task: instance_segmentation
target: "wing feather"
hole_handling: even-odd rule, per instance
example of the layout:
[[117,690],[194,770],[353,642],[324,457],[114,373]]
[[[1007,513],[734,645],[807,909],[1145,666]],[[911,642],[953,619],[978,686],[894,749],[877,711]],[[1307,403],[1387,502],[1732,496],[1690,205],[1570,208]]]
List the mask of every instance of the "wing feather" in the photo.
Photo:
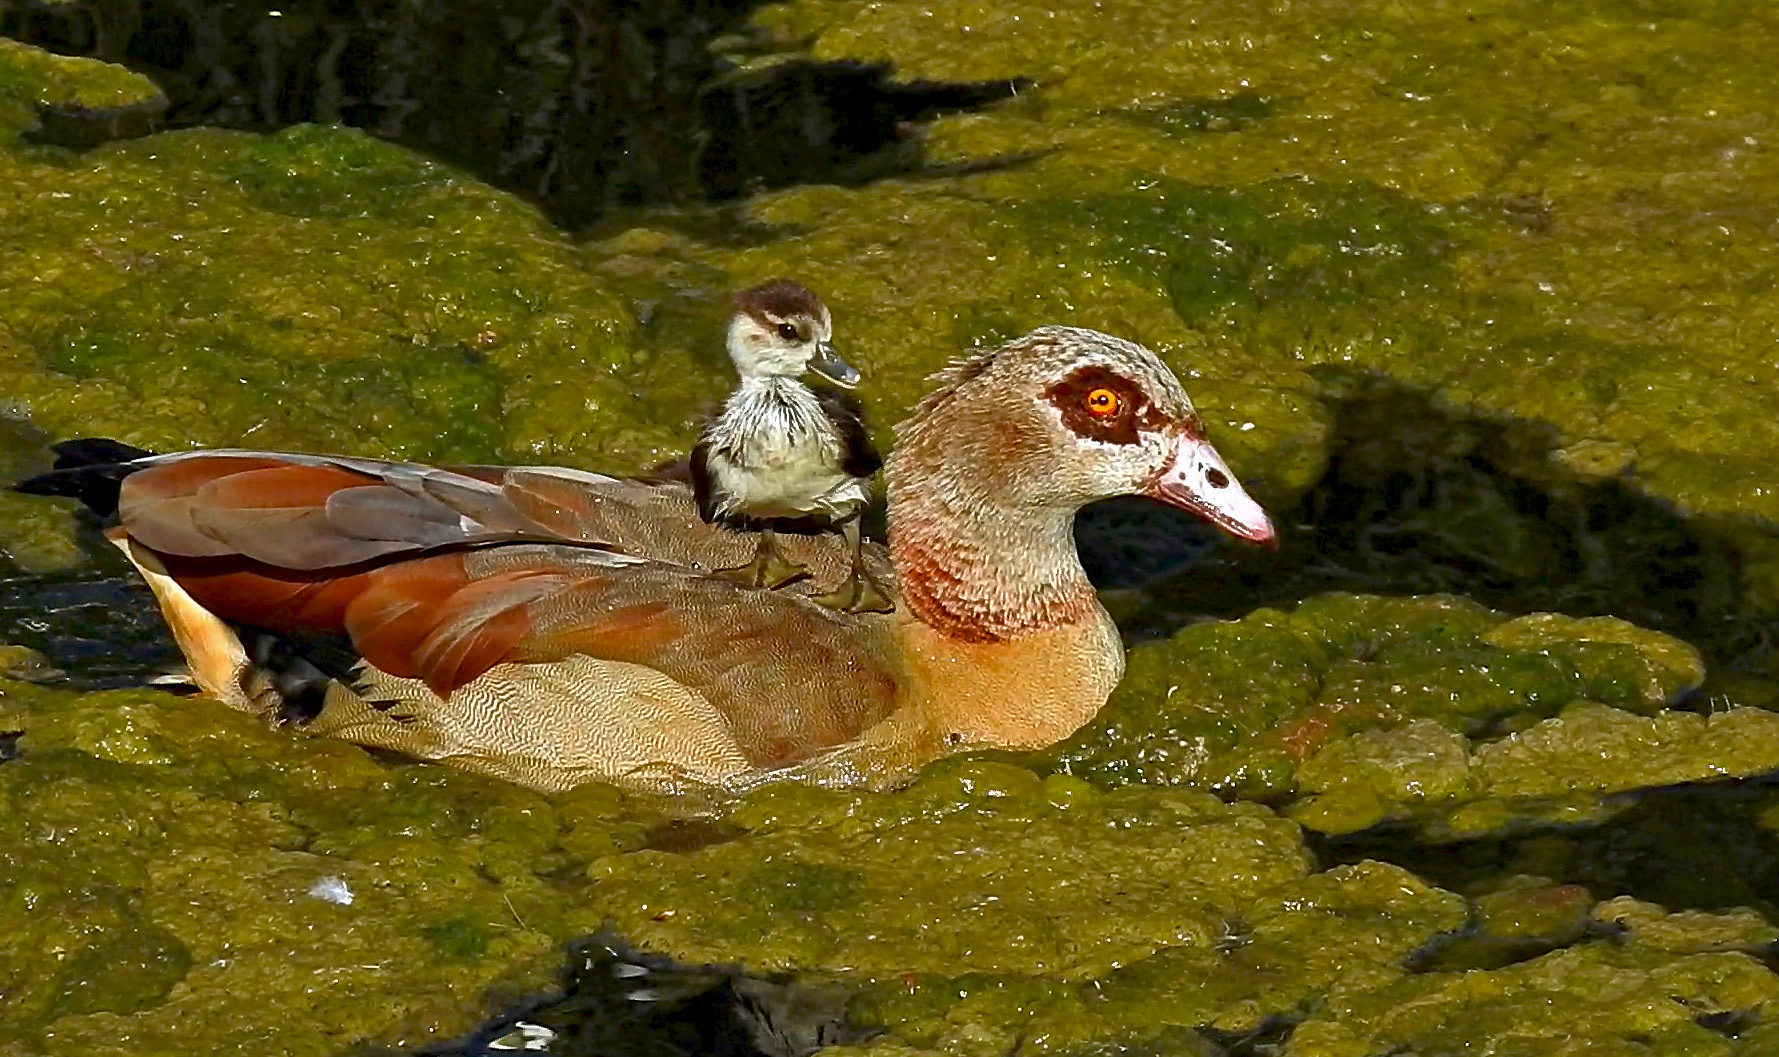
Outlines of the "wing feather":
[[[566,468],[538,467],[445,469],[366,459],[221,450],[154,457],[122,481],[117,509],[124,532],[159,554],[180,557],[242,557],[283,569],[320,571],[468,547],[518,541],[575,543],[701,570],[742,565],[752,554],[752,540],[700,518],[691,488],[682,483],[615,478]],[[782,538],[787,558],[810,567],[815,581],[830,587],[848,572],[850,556],[837,536],[823,534]],[[868,560],[884,567],[882,552],[868,547]]]
[[120,485],[117,515],[132,537],[157,552],[189,556],[223,556],[234,552],[231,546],[203,532],[193,520],[195,497],[204,486],[225,475],[280,466],[274,456],[227,455],[177,460],[156,464],[127,476]]
[[369,572],[362,592],[347,606],[345,628],[368,661],[391,675],[420,679],[443,698],[500,664],[545,664],[578,655],[644,665],[703,695],[730,722],[740,744],[757,748],[760,763],[782,762],[848,739],[889,713],[895,687],[886,617],[837,614],[788,593],[760,591],[705,577],[665,563],[643,562],[562,545],[511,545],[491,549],[412,560]]
[[360,590],[341,608],[340,624],[362,656],[379,669],[404,679],[421,677],[416,656],[436,627],[438,616],[453,595],[471,582],[463,567],[463,554],[446,554],[401,562],[377,569],[366,576]]
[[551,534],[515,509],[498,486],[471,476],[412,464],[249,453],[166,456],[123,480],[118,515],[127,533],[159,553],[191,557],[239,556],[284,569],[315,570],[354,565],[398,555],[519,538],[551,538]]
[[418,676],[442,697],[499,664],[515,658],[516,648],[532,629],[529,604],[570,587],[569,579],[549,569],[516,569],[489,577],[473,579],[454,593],[432,615],[431,628],[411,658]]
[[205,558],[165,557],[165,569],[198,604],[226,620],[274,630],[331,633],[339,632],[347,604],[366,588],[368,581],[366,573],[344,574],[320,580],[308,574],[283,571],[231,557]]

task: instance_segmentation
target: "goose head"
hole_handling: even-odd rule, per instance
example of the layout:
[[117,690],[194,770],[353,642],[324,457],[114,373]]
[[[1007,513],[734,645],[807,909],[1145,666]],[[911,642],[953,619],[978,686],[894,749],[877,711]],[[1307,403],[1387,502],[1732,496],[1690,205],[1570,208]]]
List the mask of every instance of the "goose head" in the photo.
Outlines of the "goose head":
[[832,321],[829,311],[817,295],[795,280],[778,278],[738,293],[727,334],[727,349],[742,379],[795,378],[809,371],[842,388],[853,389],[859,382],[859,372],[837,355],[832,344]]
[[931,480],[946,507],[977,505],[1007,512],[1072,514],[1090,501],[1126,494],[1143,495],[1189,511],[1237,537],[1266,545],[1275,542],[1273,525],[1206,438],[1202,424],[1178,379],[1156,355],[1141,346],[1090,329],[1043,327],[1008,345],[957,361],[934,377],[939,386],[898,429],[898,451],[905,454],[890,469],[892,498],[918,462],[917,476]]
[[1143,495],[1189,511],[1239,537],[1268,545],[1275,539],[1272,524],[1203,435],[1202,425],[1178,380],[1154,354],[1138,345],[1091,330],[1047,326],[996,349],[958,360],[934,377],[937,387],[897,428],[897,443],[885,467],[891,549],[906,607],[917,620],[952,639],[989,643],[1079,622],[1102,610],[1080,564],[1071,532],[1076,512],[1091,501],[1126,494]]

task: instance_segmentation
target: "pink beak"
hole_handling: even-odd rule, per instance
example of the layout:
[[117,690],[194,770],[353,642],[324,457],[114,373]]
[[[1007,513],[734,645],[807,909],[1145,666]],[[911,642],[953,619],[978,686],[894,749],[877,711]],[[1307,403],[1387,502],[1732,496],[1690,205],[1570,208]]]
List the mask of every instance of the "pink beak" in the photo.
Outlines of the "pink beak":
[[1193,513],[1235,536],[1263,545],[1277,546],[1276,533],[1264,510],[1247,494],[1210,443],[1200,438],[1182,436],[1169,464],[1158,477],[1145,488],[1142,494]]

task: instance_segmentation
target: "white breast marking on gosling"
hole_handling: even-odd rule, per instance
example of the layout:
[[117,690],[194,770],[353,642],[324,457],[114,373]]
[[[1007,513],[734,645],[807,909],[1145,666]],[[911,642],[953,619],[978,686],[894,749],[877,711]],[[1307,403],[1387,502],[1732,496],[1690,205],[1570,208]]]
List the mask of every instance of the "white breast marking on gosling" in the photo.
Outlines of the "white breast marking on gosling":
[[709,435],[708,469],[718,513],[765,517],[796,517],[818,511],[836,520],[848,516],[866,501],[866,483],[842,470],[842,441],[812,390],[793,378],[745,378],[730,398]]

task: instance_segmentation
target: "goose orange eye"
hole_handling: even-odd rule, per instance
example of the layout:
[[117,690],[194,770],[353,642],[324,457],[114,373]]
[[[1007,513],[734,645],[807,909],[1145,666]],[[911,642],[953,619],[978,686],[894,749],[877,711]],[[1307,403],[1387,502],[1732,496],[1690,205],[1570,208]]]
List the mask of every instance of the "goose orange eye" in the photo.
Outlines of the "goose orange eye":
[[1119,395],[1109,388],[1099,387],[1089,391],[1084,398],[1083,403],[1087,411],[1098,417],[1109,417],[1119,410],[1121,403]]

